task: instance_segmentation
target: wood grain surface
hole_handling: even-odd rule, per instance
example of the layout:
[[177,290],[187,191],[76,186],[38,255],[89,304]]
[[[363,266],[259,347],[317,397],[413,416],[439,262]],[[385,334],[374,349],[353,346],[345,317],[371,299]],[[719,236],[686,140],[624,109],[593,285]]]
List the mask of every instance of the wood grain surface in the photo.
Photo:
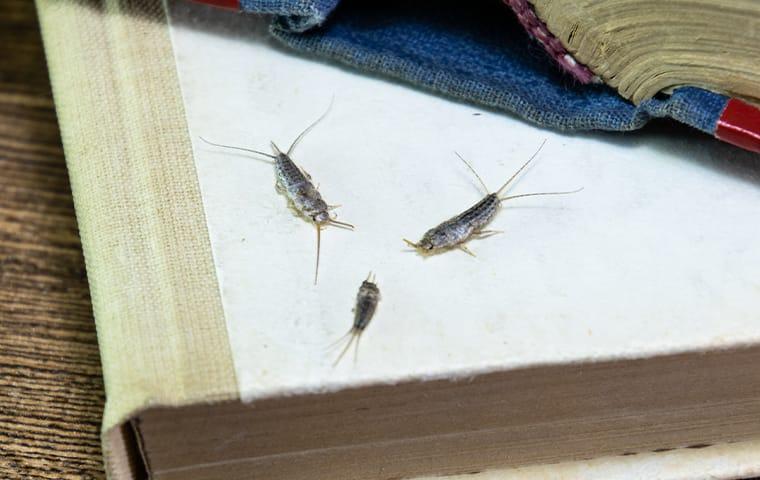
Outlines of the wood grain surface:
[[104,397],[99,358],[84,265],[69,186],[34,4],[31,0],[1,0],[0,5],[0,479],[103,479],[99,432]]

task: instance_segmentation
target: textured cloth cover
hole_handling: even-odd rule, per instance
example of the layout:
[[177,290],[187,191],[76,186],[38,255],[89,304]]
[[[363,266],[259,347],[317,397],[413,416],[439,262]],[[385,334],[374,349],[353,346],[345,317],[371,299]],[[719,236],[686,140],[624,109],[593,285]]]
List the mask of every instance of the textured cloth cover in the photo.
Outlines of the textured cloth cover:
[[[418,2],[364,0],[241,0],[240,7],[245,12],[275,14],[272,31],[276,37],[297,50],[330,58],[364,70],[407,81],[423,88],[488,107],[512,112],[540,125],[566,130],[582,130],[595,129],[621,131],[638,129],[655,117],[670,117],[712,135],[728,100],[726,96],[691,87],[677,89],[672,95],[647,100],[636,106],[619,96],[613,89],[593,82],[581,69],[567,73],[572,60],[565,58],[549,38],[539,42],[530,37],[507,4],[525,16],[525,2],[464,2],[458,1]],[[536,34],[535,21],[522,19],[522,24]],[[559,59],[566,60],[566,65],[558,64]]]
[[106,394],[103,424],[103,449],[110,480],[137,479],[120,426],[142,409],[152,406],[174,406],[238,398],[238,391],[226,327],[172,49],[163,3],[150,0],[37,0],[37,5],[86,263],[98,336]]

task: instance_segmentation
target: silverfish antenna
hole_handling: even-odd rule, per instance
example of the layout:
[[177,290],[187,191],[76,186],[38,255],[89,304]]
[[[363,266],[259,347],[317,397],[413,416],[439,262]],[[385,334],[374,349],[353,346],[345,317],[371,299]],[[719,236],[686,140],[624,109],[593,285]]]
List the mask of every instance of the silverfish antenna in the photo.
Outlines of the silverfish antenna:
[[455,150],[454,154],[455,153],[475,176],[480,183],[484,190],[485,195],[486,194],[490,193],[489,192],[488,188],[482,179],[471,164],[466,160],[457,152]]
[[497,196],[501,194],[504,189],[529,165],[543,148],[547,140],[545,138],[540,146],[532,156],[528,160],[522,167],[515,172],[495,193]]
[[311,124],[303,131],[298,135],[291,145],[286,153],[286,155],[290,156],[294,149],[304,136],[309,132],[323,120],[331,110],[334,102],[334,97],[333,95],[327,109],[320,117]]
[[[199,135],[200,140],[210,145],[218,147],[243,151],[260,155],[267,157],[271,159],[275,159],[276,157],[272,155],[252,149],[241,147],[235,146],[216,143],[209,141]],[[275,162],[266,162],[271,164]],[[258,160],[266,161],[262,159]]]
[[531,193],[515,195],[514,196],[502,197],[499,198],[500,201],[505,201],[518,198],[534,196],[553,195],[557,195],[572,194],[577,193],[585,189],[582,187],[572,191],[543,192]]

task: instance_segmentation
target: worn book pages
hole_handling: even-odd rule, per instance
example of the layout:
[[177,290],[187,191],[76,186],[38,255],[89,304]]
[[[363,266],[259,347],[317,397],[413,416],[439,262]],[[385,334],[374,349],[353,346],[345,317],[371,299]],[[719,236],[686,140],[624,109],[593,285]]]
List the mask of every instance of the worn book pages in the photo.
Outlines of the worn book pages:
[[633,0],[530,0],[538,16],[576,59],[587,66],[608,84],[618,89],[621,95],[636,103],[684,85],[696,86],[759,103],[760,97],[760,3],[755,0],[683,0],[677,1]]

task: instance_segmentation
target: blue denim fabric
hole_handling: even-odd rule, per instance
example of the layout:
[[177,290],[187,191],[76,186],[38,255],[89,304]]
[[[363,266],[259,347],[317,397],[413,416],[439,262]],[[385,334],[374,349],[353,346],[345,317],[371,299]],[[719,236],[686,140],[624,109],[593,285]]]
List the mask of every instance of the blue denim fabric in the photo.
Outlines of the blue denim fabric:
[[722,95],[691,87],[677,89],[672,95],[654,98],[635,106],[604,85],[581,85],[564,74],[520,26],[510,9],[497,0],[463,1],[337,0],[241,0],[243,11],[276,14],[271,32],[284,43],[300,51],[327,57],[364,70],[403,80],[432,91],[497,109],[509,111],[541,125],[566,130],[630,130],[640,128],[653,117],[670,117],[711,134],[728,98]]
[[340,0],[240,0],[241,11],[253,13],[276,15],[280,28],[292,32],[303,32],[324,23],[329,13],[334,10]]

